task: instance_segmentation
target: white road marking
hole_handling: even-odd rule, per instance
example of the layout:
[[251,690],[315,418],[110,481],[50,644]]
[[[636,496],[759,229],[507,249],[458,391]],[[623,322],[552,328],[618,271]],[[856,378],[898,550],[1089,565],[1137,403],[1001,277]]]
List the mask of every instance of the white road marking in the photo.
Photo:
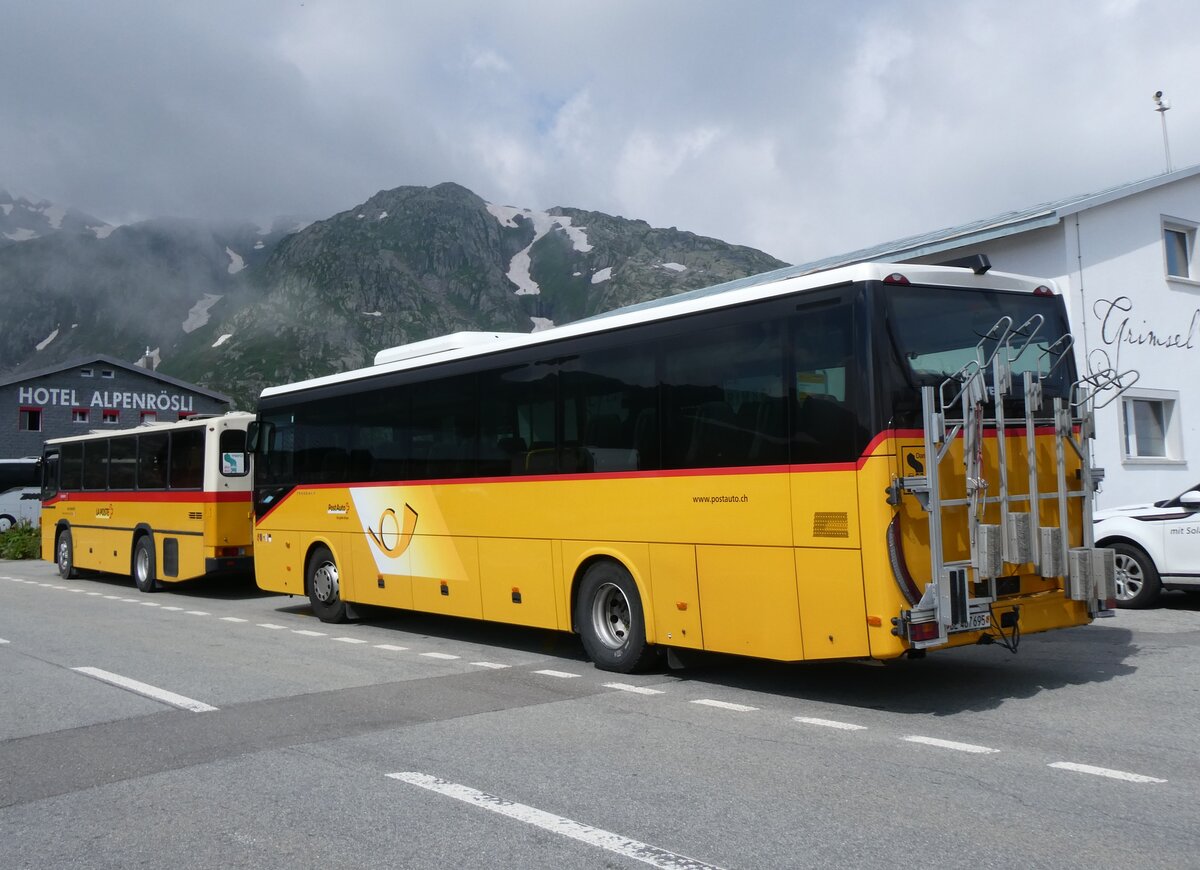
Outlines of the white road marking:
[[47,583],[40,583],[36,584],[38,585],[45,588],[53,588],[53,584]]
[[141,606],[156,607],[160,606],[158,603],[149,601],[140,602]]
[[242,618],[234,617],[223,617],[219,620],[234,623],[244,623],[248,621],[248,620]]
[[390,651],[404,651],[408,649],[407,647],[399,646],[388,644],[378,644],[373,647],[375,648]]
[[3,645],[11,643],[7,639],[0,638],[0,645]]
[[426,653],[421,653],[420,656],[443,660],[455,660],[460,658],[460,656],[456,655],[438,652],[428,652]]
[[184,608],[176,606],[164,606],[161,608],[165,611],[170,611],[175,612],[182,611]]
[[577,674],[548,669],[535,671],[535,673],[548,676],[567,679],[582,676]]
[[473,662],[470,662],[471,665],[489,669],[506,669],[510,667],[509,665],[484,661],[477,661]]
[[92,591],[92,592],[85,593],[89,596],[100,596],[103,594],[99,592]]
[[72,670],[116,686],[170,705],[195,712],[215,711],[219,708],[204,703],[133,679],[92,667],[79,667]]
[[270,623],[261,623],[256,626],[261,627],[266,629],[275,630],[281,630],[285,628],[284,626]]
[[103,597],[107,600],[121,600],[120,596],[112,595],[104,595]]
[[66,590],[73,593],[80,593],[84,592],[84,590],[77,588],[70,588]]
[[138,599],[132,598],[125,598],[123,597],[118,599],[119,600],[126,603],[140,603]]
[[849,731],[867,730],[867,726],[833,720],[811,717],[804,717],[798,716],[793,718],[795,722]]
[[419,772],[397,772],[387,776],[542,829],[655,867],[675,870],[715,870],[715,866],[626,837],[529,806],[485,793],[469,787],[439,779]]
[[983,746],[920,736],[909,736],[902,738],[906,741],[933,746],[935,747],[975,754],[987,754],[998,753],[1000,750]]
[[301,630],[292,630],[292,632],[303,636],[316,637],[322,637],[326,636],[326,633],[316,631],[300,629]]
[[196,610],[188,610],[184,612],[189,615],[203,616],[207,616],[212,615],[208,612]]
[[368,642],[363,639],[349,637],[343,636],[330,638],[334,641],[350,644],[364,644]]
[[759,708],[751,706],[710,699],[700,699],[691,701],[691,703],[739,712],[746,712],[757,711]]
[[644,695],[654,695],[663,694],[663,691],[650,688],[637,686],[618,682],[613,682],[602,684],[606,687],[622,691]]
[[1049,767],[1100,776],[1135,783],[1164,783],[1168,780],[1138,774],[1071,762],[1056,762],[1048,765]]

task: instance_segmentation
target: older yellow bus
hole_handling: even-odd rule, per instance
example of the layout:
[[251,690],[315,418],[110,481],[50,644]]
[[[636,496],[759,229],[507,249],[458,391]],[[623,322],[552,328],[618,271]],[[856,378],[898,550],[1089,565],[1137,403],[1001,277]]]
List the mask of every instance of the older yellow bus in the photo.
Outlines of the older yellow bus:
[[866,264],[808,276],[776,272],[528,335],[460,334],[380,352],[373,367],[263,390],[255,431],[255,569],[260,588],[309,597],[319,618],[336,622],[355,616],[355,605],[378,605],[577,632],[595,665],[620,672],[644,668],[666,647],[701,649],[790,661],[856,657],[886,659],[934,647],[996,641],[1015,649],[1020,634],[1078,625],[1109,609],[1112,560],[1090,546],[1092,470],[1086,456],[1093,393],[1114,383],[1077,379],[1063,299],[1039,281],[963,268]]
[[252,570],[251,474],[245,439],[253,414],[232,413],[217,417],[195,417],[174,423],[150,424],[133,429],[47,440],[42,458],[42,557],[57,564],[60,574],[66,579],[85,569],[132,575],[139,590],[152,593],[162,584],[192,579],[209,574]]

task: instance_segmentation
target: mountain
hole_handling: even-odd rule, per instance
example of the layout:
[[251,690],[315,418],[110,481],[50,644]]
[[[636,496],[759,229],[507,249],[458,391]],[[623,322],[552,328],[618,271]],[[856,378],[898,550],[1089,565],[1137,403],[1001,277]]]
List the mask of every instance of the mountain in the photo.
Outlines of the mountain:
[[133,360],[156,348],[160,371],[233,395],[239,407],[250,408],[262,387],[369,365],[379,349],[461,330],[532,331],[618,307],[785,266],[761,251],[621,217],[569,208],[541,211],[491,204],[455,183],[381,191],[360,205],[310,225],[278,224],[267,234],[249,225],[218,227],[180,220],[158,220],[117,228],[102,239],[88,231],[58,233],[0,247],[0,306],[7,329],[0,331],[0,370],[29,370],[88,352],[101,352]]
[[70,233],[89,233],[99,238],[105,238],[114,228],[105,222],[77,210],[56,206],[44,200],[35,203],[25,198],[14,198],[6,191],[0,188],[0,245],[40,238],[63,231]]

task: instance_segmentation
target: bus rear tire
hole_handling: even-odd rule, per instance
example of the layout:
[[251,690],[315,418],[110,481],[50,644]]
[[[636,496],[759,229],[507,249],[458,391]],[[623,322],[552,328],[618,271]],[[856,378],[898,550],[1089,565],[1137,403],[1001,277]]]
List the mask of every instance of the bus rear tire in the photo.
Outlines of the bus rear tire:
[[132,573],[135,584],[139,591],[150,594],[158,589],[158,584],[156,578],[155,551],[150,535],[144,535],[137,540],[134,547],[133,556]]
[[306,574],[306,588],[314,613],[322,622],[333,623],[344,623],[348,620],[347,606],[340,596],[340,575],[332,554],[328,548],[323,546],[315,548],[310,557]]
[[579,585],[575,610],[577,628],[587,655],[598,669],[622,673],[630,673],[646,669],[658,656],[658,650],[646,641],[644,612],[636,583],[626,569],[616,562],[606,560],[589,566]]
[[70,529],[64,529],[58,533],[55,546],[56,562],[59,574],[64,579],[75,579],[78,575],[73,563],[73,543]]

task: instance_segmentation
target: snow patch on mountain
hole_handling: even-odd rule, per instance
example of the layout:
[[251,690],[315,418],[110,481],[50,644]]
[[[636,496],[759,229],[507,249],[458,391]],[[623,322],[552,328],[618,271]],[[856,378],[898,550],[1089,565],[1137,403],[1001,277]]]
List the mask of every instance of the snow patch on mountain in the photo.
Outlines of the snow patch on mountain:
[[684,265],[672,262],[671,262],[661,264],[661,268],[677,272],[685,271],[688,268]]
[[36,349],[40,351],[50,344],[59,334],[59,330],[57,327],[53,332],[40,342],[36,344]]
[[222,335],[210,346],[214,348],[219,347],[229,340],[233,335],[232,333],[227,333]]
[[554,321],[548,318],[536,317],[531,316],[530,319],[532,321],[533,325],[531,332],[535,333],[552,328],[556,325]]
[[576,251],[584,254],[593,248],[587,241],[585,228],[572,226],[571,217],[562,215],[551,215],[545,212],[487,203],[486,207],[502,226],[514,228],[519,226],[515,219],[519,215],[525,217],[534,225],[534,236],[529,245],[513,256],[507,275],[508,279],[518,287],[515,295],[538,295],[542,290],[530,275],[531,249],[542,237],[556,228],[564,231]]
[[183,322],[182,328],[185,333],[189,333],[205,325],[210,320],[209,309],[221,299],[223,295],[206,293],[189,311],[188,318]]
[[230,259],[230,263],[226,270],[230,274],[236,274],[245,268],[245,263],[242,257],[227,246],[224,250]]
[[41,234],[29,229],[21,228],[9,233],[4,233],[5,237],[13,241],[19,242],[39,238]]
[[591,276],[591,284],[598,284],[611,279],[612,271],[612,267],[606,267],[597,271]]

